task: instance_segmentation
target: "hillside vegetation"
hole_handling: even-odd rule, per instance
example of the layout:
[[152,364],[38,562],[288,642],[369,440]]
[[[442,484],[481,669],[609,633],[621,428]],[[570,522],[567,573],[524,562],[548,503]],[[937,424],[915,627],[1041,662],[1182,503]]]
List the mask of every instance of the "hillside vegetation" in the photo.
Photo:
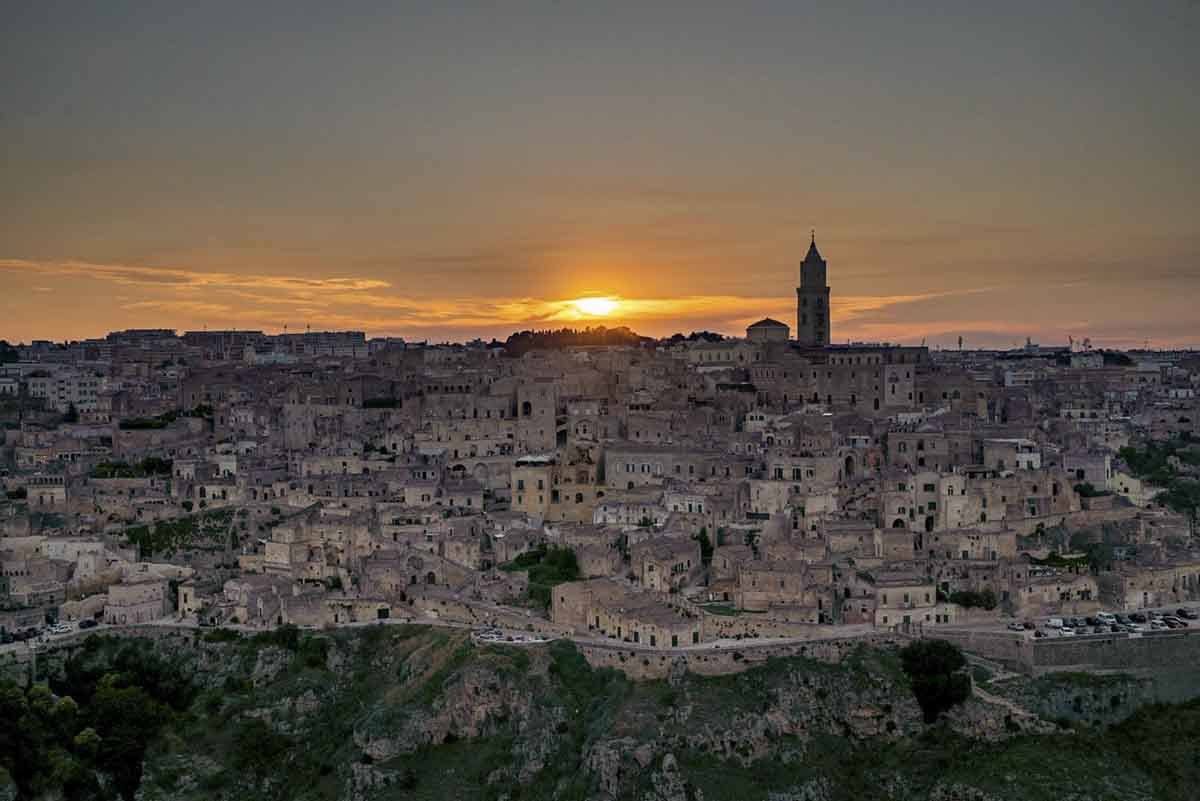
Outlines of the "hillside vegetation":
[[379,626],[318,634],[286,629],[250,638],[227,632],[154,641],[93,637],[68,660],[46,688],[0,683],[0,799],[19,788],[22,798],[257,799],[521,799],[680,801],[830,799],[1191,799],[1200,779],[1195,753],[1200,739],[1200,704],[1147,708],[1115,726],[1043,734],[972,699],[935,724],[926,724],[898,652],[860,648],[838,666],[803,658],[775,659],[739,674],[705,678],[676,669],[670,679],[635,683],[616,671],[592,669],[569,642],[531,648],[474,645],[463,632],[410,625]]

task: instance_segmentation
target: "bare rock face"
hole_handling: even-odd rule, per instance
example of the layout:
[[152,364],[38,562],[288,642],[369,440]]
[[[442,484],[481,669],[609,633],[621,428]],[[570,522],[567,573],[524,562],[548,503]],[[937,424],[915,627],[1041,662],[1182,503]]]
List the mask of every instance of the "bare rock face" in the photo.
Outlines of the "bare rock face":
[[958,784],[938,784],[931,789],[929,797],[929,801],[1002,801],[1004,800],[978,789]]
[[681,656],[677,656],[672,660],[667,680],[670,686],[677,687],[683,684],[687,674],[687,662],[685,658]]
[[691,748],[747,764],[775,755],[779,738],[792,738],[802,743],[817,735],[835,735],[859,740],[876,737],[893,738],[918,732],[922,727],[920,710],[910,693],[898,691],[893,683],[868,676],[849,684],[843,675],[827,672],[812,672],[797,668],[791,670],[783,681],[766,693],[759,709],[731,709],[727,717],[715,719],[711,725],[696,725],[695,717],[703,699],[682,707],[680,730],[687,731],[686,743]]
[[[190,755],[168,758],[150,766],[146,778],[142,783],[136,796],[137,801],[157,801],[175,797],[181,797],[199,790],[206,779],[220,773],[222,769],[222,765],[210,757],[202,755]],[[163,788],[164,782],[159,781],[157,776],[153,775],[155,770],[171,775],[174,779]]]
[[1011,703],[1003,703],[1004,699],[996,699],[999,703],[982,698],[977,695],[946,713],[946,719],[954,731],[967,737],[992,742],[1023,734],[1048,734],[1057,732],[1058,728],[1052,723],[1042,719]]
[[828,801],[832,796],[832,789],[829,781],[822,778],[812,780],[786,792],[772,793],[768,796],[769,801]]
[[636,739],[630,737],[600,741],[591,747],[585,758],[587,769],[596,777],[600,790],[610,797],[615,797],[621,787],[623,778],[647,768],[653,760],[653,748],[647,745],[638,748]]
[[659,769],[651,773],[651,782],[652,788],[644,797],[643,801],[694,801],[704,801],[703,790],[698,788],[690,788],[679,771],[677,761],[673,754],[668,753],[663,756]]
[[422,747],[463,740],[469,741],[493,736],[503,726],[516,731],[509,765],[494,772],[490,780],[496,783],[511,780],[527,785],[554,756],[559,744],[556,734],[566,717],[566,710],[538,702],[533,696],[530,683],[502,674],[489,662],[468,660],[447,664],[424,660],[425,655],[417,653],[401,666],[416,688],[425,685],[422,691],[409,690],[403,683],[387,703],[373,710],[354,733],[354,742],[372,762],[381,762],[405,754],[412,754]]
[[405,776],[402,771],[385,770],[373,765],[358,763],[352,763],[350,767],[350,775],[346,785],[346,795],[347,801],[364,801],[368,799],[378,797],[379,791],[394,786],[405,786]]
[[255,686],[261,686],[271,682],[289,667],[292,655],[284,649],[273,647],[265,647],[257,650],[257,660],[252,673],[251,680]]

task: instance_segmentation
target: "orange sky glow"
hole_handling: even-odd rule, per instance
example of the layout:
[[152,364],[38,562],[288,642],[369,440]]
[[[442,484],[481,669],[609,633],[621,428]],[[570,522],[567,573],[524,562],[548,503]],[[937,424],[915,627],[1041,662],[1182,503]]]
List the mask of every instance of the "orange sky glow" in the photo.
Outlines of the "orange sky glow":
[[1154,4],[992,4],[820,6],[765,0],[741,4],[550,4],[538,9],[497,5],[361,3],[352,14],[326,2],[165,4],[115,0],[101,4],[20,3],[0,29],[5,75],[0,94],[0,340],[81,339],[133,327],[281,330],[350,329],[414,340],[503,339],[516,329],[621,324],[653,337],[706,329],[736,335],[765,315],[795,325],[795,286],[812,227],[829,268],[833,340],[986,347],[1088,338],[1101,347],[1200,346],[1200,164],[1194,144],[1200,140],[1200,5],[1179,0]]

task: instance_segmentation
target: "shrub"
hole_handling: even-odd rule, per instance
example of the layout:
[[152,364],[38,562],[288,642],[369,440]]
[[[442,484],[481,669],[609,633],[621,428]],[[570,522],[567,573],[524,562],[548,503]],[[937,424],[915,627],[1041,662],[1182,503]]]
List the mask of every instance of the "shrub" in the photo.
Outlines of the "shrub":
[[976,607],[991,610],[996,608],[998,602],[994,592],[989,588],[979,592],[971,591],[956,591],[950,594],[949,598],[950,602],[968,608]]
[[240,639],[240,633],[234,630],[223,628],[218,628],[206,633],[203,638],[205,642],[216,643],[224,643],[234,641]]
[[971,679],[963,670],[967,663],[960,649],[951,643],[943,640],[919,640],[905,647],[900,653],[903,669],[908,676],[915,696],[922,710],[925,723],[932,723],[952,707],[965,701],[971,694]]

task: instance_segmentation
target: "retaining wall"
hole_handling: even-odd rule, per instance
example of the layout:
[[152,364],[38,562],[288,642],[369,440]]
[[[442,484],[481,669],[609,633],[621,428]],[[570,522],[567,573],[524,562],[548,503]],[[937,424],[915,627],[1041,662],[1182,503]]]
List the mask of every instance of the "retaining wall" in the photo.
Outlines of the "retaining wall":
[[665,679],[674,670],[683,670],[700,675],[721,675],[741,672],[762,664],[772,658],[800,656],[832,664],[838,663],[859,647],[900,647],[908,641],[900,636],[867,636],[849,639],[821,640],[784,644],[733,646],[719,648],[652,650],[582,643],[577,643],[577,648],[593,667],[618,669],[634,680]]
[[1034,676],[1056,671],[1107,671],[1136,672],[1172,670],[1200,664],[1200,629],[1151,633],[1135,636],[1122,634],[1036,639],[1018,633],[956,629],[939,629],[933,636],[954,642],[965,651],[1000,662],[1009,668]]

